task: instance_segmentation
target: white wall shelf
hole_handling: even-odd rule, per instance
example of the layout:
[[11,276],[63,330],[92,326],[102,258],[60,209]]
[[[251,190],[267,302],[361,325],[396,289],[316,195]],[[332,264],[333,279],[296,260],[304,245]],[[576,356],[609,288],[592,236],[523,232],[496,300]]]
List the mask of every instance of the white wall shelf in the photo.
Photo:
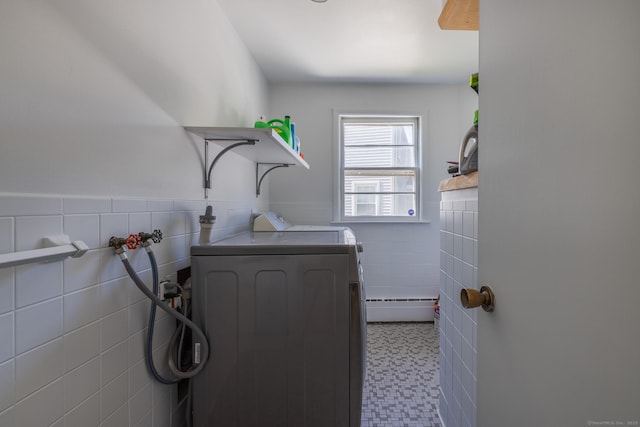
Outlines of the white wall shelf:
[[[227,151],[232,150],[238,154],[257,163],[256,170],[256,196],[260,195],[260,184],[265,175],[275,168],[271,167],[259,177],[259,165],[301,166],[309,170],[309,164],[281,138],[275,130],[270,128],[246,128],[224,127],[198,127],[188,126],[184,129],[204,139],[205,147],[205,157],[204,176],[205,198],[208,198],[208,191],[211,187],[211,172],[215,164]],[[208,157],[208,145],[209,141],[223,148],[209,165]]]

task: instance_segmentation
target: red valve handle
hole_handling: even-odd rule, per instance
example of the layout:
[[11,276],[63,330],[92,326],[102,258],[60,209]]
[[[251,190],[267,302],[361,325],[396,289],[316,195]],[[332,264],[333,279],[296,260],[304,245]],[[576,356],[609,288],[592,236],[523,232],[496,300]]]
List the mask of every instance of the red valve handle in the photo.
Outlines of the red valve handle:
[[141,241],[141,240],[138,234],[130,234],[126,240],[126,244],[127,248],[131,250],[135,249],[140,245]]

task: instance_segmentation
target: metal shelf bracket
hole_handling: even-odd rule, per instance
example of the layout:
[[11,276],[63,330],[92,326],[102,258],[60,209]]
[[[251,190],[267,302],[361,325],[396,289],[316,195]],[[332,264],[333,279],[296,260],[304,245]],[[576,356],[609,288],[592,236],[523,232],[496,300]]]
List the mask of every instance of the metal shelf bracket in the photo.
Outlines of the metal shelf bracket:
[[[249,145],[255,145],[258,140],[254,139],[228,139],[208,138],[204,138],[204,155],[205,159],[204,166],[204,198],[208,199],[208,190],[211,189],[211,176],[213,168],[216,163],[224,154],[238,146]],[[208,165],[208,159],[209,155],[208,150],[209,141],[225,141],[234,142],[234,143],[224,148],[218,153],[209,166]]]
[[[273,170],[278,168],[285,167],[289,167],[291,164],[281,163],[262,163],[258,162],[256,165],[256,197],[260,197],[260,190],[262,182],[266,175]],[[272,166],[266,170],[261,176],[260,174],[260,166]]]

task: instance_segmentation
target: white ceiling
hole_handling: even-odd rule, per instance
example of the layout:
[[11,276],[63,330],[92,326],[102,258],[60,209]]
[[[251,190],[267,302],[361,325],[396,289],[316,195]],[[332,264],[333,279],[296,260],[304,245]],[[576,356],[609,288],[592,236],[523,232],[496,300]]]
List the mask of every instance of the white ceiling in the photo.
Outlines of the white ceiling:
[[324,3],[317,3],[310,0],[217,0],[224,10],[270,82],[392,82],[459,83],[467,82],[471,74],[478,71],[478,31],[442,31],[437,23],[443,4],[442,0],[328,0]]

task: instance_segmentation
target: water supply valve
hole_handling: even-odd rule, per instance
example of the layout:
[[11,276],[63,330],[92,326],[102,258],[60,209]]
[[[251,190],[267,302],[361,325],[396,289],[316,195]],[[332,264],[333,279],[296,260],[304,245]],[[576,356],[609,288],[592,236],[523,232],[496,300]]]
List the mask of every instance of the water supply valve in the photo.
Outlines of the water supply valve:
[[157,229],[151,233],[151,238],[154,243],[158,243],[162,240],[163,236],[161,230]]
[[117,252],[117,253],[121,253],[121,250],[129,246],[127,245],[128,239],[128,238],[119,237],[115,236],[112,236],[109,240],[109,247],[113,247]]
[[163,235],[161,231],[162,230],[156,229],[151,233],[141,232],[138,234],[143,243],[146,243],[150,238],[154,243],[158,243],[162,241]]
[[126,240],[126,247],[131,250],[135,249],[139,246],[141,242],[141,237],[137,234],[130,234]]

